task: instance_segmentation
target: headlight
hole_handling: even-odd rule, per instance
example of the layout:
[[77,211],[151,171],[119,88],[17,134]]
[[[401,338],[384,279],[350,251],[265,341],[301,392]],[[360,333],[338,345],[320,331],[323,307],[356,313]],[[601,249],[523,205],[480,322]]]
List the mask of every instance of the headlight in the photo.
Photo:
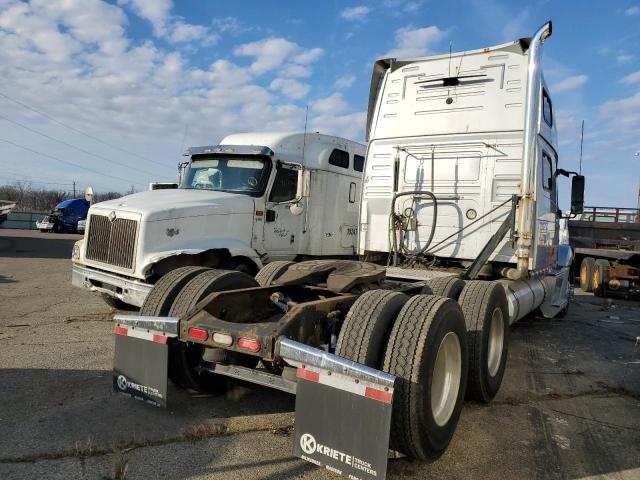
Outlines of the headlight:
[[80,255],[81,243],[83,241],[79,241],[74,244],[72,251],[71,259],[75,261],[80,259]]

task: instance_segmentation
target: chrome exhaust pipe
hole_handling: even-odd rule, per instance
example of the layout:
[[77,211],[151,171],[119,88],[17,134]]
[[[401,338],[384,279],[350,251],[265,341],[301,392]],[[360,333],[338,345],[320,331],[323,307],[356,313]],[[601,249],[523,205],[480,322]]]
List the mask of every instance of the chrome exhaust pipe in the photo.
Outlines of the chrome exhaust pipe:
[[540,72],[542,55],[542,45],[552,32],[552,24],[550,20],[540,28],[531,39],[528,54],[528,68],[523,150],[521,176],[521,197],[519,203],[518,241],[516,251],[519,278],[524,279],[528,277],[530,254],[534,230],[531,223],[535,221],[534,214],[535,201],[533,197],[535,173],[536,144],[540,111],[542,80]]

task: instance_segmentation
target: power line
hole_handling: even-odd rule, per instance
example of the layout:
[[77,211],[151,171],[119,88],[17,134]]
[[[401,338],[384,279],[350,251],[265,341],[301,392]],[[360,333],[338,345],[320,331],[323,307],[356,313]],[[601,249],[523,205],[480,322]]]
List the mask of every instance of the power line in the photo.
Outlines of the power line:
[[0,92],[0,96],[31,111],[44,117],[55,123],[82,135],[95,141],[127,154],[143,160],[149,162],[159,165],[166,168],[170,168],[170,167],[160,162],[155,161],[123,148],[105,141],[56,119],[50,115],[9,96],[4,93]]
[[[128,182],[131,180],[111,175],[97,171],[83,165],[77,164],[73,162],[66,160],[61,159],[55,156],[41,152],[5,139],[0,138],[0,142],[12,145],[16,147],[36,154],[42,156],[82,169],[86,170],[99,175],[122,181]],[[141,183],[136,185],[142,185]]]
[[33,183],[45,185],[56,185],[63,186],[61,185],[69,186],[74,184],[70,182],[69,183],[57,182],[42,181],[30,178],[24,178],[24,179],[2,175],[4,176],[0,176],[0,177],[6,181],[11,181],[18,182],[23,181],[27,183]]
[[137,168],[124,163],[118,162],[79,147],[34,129],[21,123],[6,117],[0,114],[0,118],[4,120],[20,127],[41,136],[59,143],[88,155],[90,155],[96,158],[112,163],[146,174],[154,174],[153,172],[141,170]]

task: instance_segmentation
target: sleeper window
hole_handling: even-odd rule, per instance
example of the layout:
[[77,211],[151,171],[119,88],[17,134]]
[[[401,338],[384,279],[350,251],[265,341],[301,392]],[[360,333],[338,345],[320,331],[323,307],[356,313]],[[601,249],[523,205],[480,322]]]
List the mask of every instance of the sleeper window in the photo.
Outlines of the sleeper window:
[[553,126],[553,118],[552,105],[551,100],[546,90],[543,90],[543,119],[549,126]]
[[348,152],[338,149],[334,149],[329,158],[329,164],[343,168],[349,168],[349,156]]
[[364,163],[365,159],[364,156],[358,155],[354,155],[354,170],[359,172],[363,172],[364,168]]
[[542,170],[542,174],[543,188],[548,191],[552,190],[553,182],[553,163],[551,157],[547,153],[543,152],[543,156],[542,163],[543,161]]

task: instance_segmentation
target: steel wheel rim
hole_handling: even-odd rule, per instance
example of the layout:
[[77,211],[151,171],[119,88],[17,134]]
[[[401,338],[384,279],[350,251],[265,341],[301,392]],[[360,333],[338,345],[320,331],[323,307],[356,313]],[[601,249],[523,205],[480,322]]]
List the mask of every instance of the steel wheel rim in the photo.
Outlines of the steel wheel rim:
[[582,286],[587,284],[587,269],[586,265],[582,265],[580,271],[580,276]]
[[594,271],[593,278],[593,284],[594,288],[598,288],[600,281],[599,276],[599,269],[596,268]]
[[441,427],[446,425],[454,411],[457,400],[460,384],[462,368],[462,356],[459,338],[455,333],[450,331],[443,338],[439,346],[434,365],[431,386],[431,405],[432,413],[435,423]]
[[495,376],[499,369],[501,361],[504,339],[504,320],[502,310],[499,308],[495,308],[491,318],[489,335],[488,356],[487,354],[488,372],[491,377]]

